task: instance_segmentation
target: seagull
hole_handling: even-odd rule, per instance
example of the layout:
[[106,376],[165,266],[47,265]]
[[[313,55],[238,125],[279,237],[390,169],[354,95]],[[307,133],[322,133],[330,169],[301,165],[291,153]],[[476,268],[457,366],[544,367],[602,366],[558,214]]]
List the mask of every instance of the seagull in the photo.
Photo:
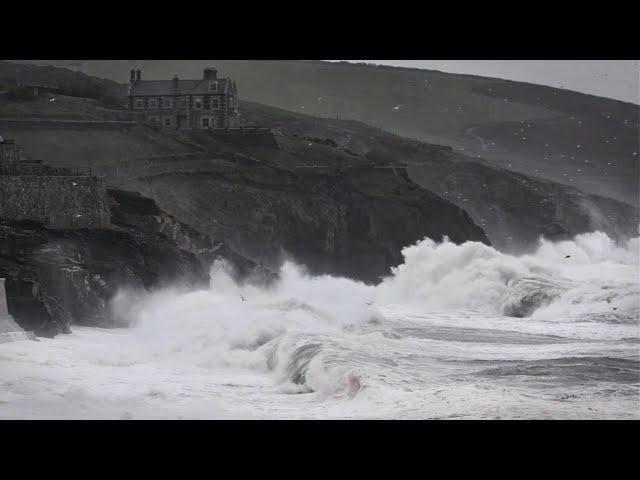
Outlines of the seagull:
[[242,300],[242,301],[246,301],[246,299],[242,296],[244,295],[240,295],[240,296]]
[[404,106],[402,105],[397,105],[399,106],[395,106],[394,109],[394,110],[398,110],[402,107]]
[[55,102],[56,100],[56,98],[52,98],[48,101],[51,103]]
[[570,258],[571,256],[570,255],[566,255],[565,258],[566,259]]
[[376,302],[372,301],[370,302],[365,303],[369,306],[370,306]]

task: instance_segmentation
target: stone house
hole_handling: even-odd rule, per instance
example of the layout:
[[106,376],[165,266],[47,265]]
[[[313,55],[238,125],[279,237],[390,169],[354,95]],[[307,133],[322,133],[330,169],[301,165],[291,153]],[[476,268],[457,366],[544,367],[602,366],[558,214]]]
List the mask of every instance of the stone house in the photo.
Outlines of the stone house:
[[130,71],[129,108],[137,119],[165,129],[222,129],[239,127],[238,95],[235,82],[228,78],[218,78],[216,68],[206,68],[202,79],[192,80],[182,80],[176,76],[171,80],[142,80],[140,69]]

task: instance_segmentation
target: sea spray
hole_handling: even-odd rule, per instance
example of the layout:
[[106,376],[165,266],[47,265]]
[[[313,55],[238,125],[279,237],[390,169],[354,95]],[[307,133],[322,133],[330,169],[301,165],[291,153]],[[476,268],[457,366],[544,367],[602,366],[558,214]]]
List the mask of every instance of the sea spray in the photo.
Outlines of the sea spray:
[[[601,232],[576,236],[572,241],[552,242],[542,239],[535,254],[519,256],[506,255],[482,243],[473,242],[457,245],[446,240],[440,243],[425,239],[403,250],[404,262],[376,287],[343,278],[310,275],[290,261],[282,266],[278,280],[268,286],[236,281],[228,264],[219,261],[211,268],[211,282],[208,289],[197,291],[164,290],[144,295],[122,292],[114,301],[114,311],[131,318],[132,332],[145,352],[153,358],[209,369],[246,369],[271,375],[284,392],[297,393],[314,391],[328,395],[355,394],[367,385],[367,377],[352,365],[339,360],[350,352],[344,348],[350,331],[356,326],[381,323],[380,305],[410,305],[413,310],[428,312],[450,312],[469,311],[491,316],[506,315],[556,321],[569,321],[577,315],[615,311],[618,319],[639,310],[638,285],[632,282],[637,273],[637,238],[619,246]],[[383,335],[394,339],[393,331]]]
[[638,239],[618,245],[596,232],[564,242],[541,241],[536,252],[527,256],[507,256],[485,245],[419,242],[405,251],[405,262],[376,287],[346,279],[311,275],[292,263],[283,264],[278,280],[267,285],[237,281],[226,264],[214,264],[209,287],[194,291],[179,287],[152,292],[123,291],[112,301],[112,308],[130,327],[110,330],[76,326],[73,333],[50,340],[4,344],[0,350],[1,418],[562,418],[638,418],[640,366],[638,362]]
[[[441,243],[426,239],[403,249],[404,263],[392,270],[392,274],[377,287],[376,296],[378,303],[412,304],[430,311],[474,310],[490,314],[502,314],[524,316],[535,314],[539,307],[549,307],[546,311],[551,312],[551,306],[557,303],[566,307],[561,311],[566,315],[587,313],[593,309],[600,310],[603,306],[596,293],[608,288],[609,308],[621,312],[638,310],[638,238],[629,240],[625,245],[617,245],[605,233],[595,232],[576,236],[572,241],[552,242],[541,238],[535,254],[516,256],[504,254],[482,243],[472,242],[456,245],[447,240]],[[518,307],[518,298],[524,303]]]

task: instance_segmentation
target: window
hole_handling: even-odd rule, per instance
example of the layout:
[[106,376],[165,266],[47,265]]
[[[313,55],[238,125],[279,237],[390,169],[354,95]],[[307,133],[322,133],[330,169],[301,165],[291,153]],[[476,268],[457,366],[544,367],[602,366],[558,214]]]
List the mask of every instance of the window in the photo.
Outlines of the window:
[[172,125],[172,119],[170,117],[166,117],[168,118],[165,118],[164,123],[165,127],[171,127]]
[[210,82],[209,85],[209,91],[216,92],[218,91],[218,83],[217,81],[215,82]]
[[158,99],[156,98],[150,98],[148,101],[148,108],[151,109],[158,109]]
[[211,97],[210,99],[211,105],[211,109],[213,110],[215,110],[219,109],[219,99],[216,97]]
[[164,98],[163,101],[163,105],[165,109],[171,109],[173,105],[172,98]]
[[198,97],[197,97],[195,98],[194,99],[194,109],[197,110],[202,110],[202,98]]
[[144,99],[140,98],[136,98],[135,101],[135,108],[138,109],[144,109]]
[[204,128],[208,128],[210,125],[210,118],[208,117],[201,117],[201,126]]

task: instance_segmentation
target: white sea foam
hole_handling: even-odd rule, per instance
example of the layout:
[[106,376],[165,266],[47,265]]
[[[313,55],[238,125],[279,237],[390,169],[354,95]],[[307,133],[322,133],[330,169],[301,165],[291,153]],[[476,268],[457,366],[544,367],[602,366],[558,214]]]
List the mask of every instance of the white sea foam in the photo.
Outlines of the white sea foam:
[[513,299],[510,290],[521,279],[537,279],[545,283],[560,296],[542,312],[536,312],[536,318],[561,314],[567,316],[615,310],[619,313],[636,312],[640,306],[638,295],[638,238],[630,239],[626,245],[618,246],[606,234],[596,232],[580,235],[570,241],[552,242],[542,239],[536,252],[530,255],[514,256],[501,253],[493,248],[477,242],[468,242],[462,245],[456,245],[450,242],[437,243],[427,239],[403,250],[405,262],[393,270],[393,275],[379,285],[376,292],[379,303],[395,303],[419,305],[430,310],[476,310],[491,314],[501,314]]
[[[620,246],[598,231],[563,242],[541,240],[538,250],[531,255],[511,256],[479,243],[456,244],[424,240],[403,250],[404,262],[377,286],[329,276],[311,276],[292,263],[283,264],[279,280],[269,287],[235,282],[223,262],[212,266],[210,288],[197,291],[170,289],[150,293],[122,292],[113,300],[112,311],[131,327],[113,331],[78,329],[76,334],[38,343],[1,346],[0,353],[0,417],[194,417],[444,417],[595,417],[637,418],[638,385],[637,376],[639,294],[638,289],[638,238]],[[504,383],[520,377],[500,363],[507,361],[526,372],[540,372],[546,388],[539,391],[526,382],[510,384],[508,394]],[[556,402],[565,395],[572,395],[572,409]],[[592,373],[576,384],[581,369]],[[574,358],[585,358],[585,365],[574,366]],[[521,313],[522,319],[506,316],[509,312]]]

